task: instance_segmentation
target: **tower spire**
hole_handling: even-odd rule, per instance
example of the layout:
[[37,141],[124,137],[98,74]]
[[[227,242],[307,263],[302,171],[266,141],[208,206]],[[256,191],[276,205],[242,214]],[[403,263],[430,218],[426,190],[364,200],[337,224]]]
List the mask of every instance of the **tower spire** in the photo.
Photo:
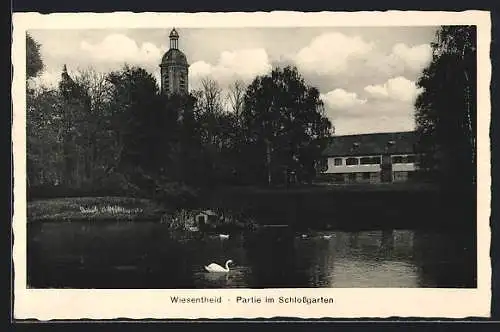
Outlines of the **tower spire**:
[[169,36],[170,40],[170,49],[178,49],[178,42],[179,36],[175,28],[174,27],[171,31]]

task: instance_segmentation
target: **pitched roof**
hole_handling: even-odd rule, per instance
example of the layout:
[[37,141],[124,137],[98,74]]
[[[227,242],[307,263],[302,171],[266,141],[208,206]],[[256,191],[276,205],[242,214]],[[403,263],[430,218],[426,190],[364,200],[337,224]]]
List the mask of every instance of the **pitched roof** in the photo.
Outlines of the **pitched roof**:
[[417,137],[415,131],[410,132],[397,132],[385,133],[363,134],[339,136],[334,136],[330,138],[326,148],[323,152],[323,156],[346,156],[384,154],[386,151],[392,154],[404,154],[415,153],[415,144],[417,141]]

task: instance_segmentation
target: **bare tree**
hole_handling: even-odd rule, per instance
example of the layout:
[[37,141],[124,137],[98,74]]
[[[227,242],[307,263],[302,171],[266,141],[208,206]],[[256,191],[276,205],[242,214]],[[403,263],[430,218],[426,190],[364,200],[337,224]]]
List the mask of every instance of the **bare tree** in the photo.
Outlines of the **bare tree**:
[[246,86],[243,81],[239,80],[234,81],[229,87],[227,94],[227,98],[229,105],[231,109],[234,113],[238,119],[243,109],[244,99],[246,88]]
[[204,78],[201,82],[202,90],[202,105],[205,112],[213,114],[217,114],[221,112],[223,108],[222,105],[222,90],[220,86],[217,81],[208,78]]
[[102,110],[104,104],[108,101],[110,97],[109,95],[111,88],[109,83],[106,79],[106,74],[99,72],[92,68],[88,68],[84,69],[78,69],[75,76],[75,82],[85,89],[90,98],[91,107],[92,111],[96,112]]
[[198,106],[200,110],[200,114],[202,125],[205,129],[206,141],[211,145],[216,145],[217,137],[216,131],[217,131],[217,117],[223,113],[222,90],[217,81],[205,77],[201,82],[201,89],[198,93],[194,93],[198,96]]
[[[97,137],[107,132],[105,128],[108,127],[107,118],[108,105],[112,88],[110,84],[106,79],[106,74],[99,72],[92,68],[88,68],[77,70],[74,76],[75,83],[81,88],[83,93],[87,98],[87,104],[84,110],[84,124],[82,124],[82,138],[84,141],[82,145],[84,147],[82,152],[84,177],[89,181],[93,181],[95,172],[100,168],[104,172],[105,165],[110,163],[104,161],[108,154],[110,146],[99,146],[98,142],[115,142],[118,140],[110,140],[105,137]],[[113,146],[112,151],[120,151],[120,146]]]

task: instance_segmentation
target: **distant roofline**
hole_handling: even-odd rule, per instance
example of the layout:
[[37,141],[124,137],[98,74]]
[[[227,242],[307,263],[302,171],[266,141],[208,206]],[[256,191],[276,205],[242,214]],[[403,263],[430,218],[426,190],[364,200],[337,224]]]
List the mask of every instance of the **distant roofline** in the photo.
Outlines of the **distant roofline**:
[[356,134],[342,135],[333,135],[323,140],[327,145],[321,154],[325,157],[355,156],[378,155],[387,153],[396,154],[415,154],[415,141],[417,138],[417,131],[406,131],[384,132]]

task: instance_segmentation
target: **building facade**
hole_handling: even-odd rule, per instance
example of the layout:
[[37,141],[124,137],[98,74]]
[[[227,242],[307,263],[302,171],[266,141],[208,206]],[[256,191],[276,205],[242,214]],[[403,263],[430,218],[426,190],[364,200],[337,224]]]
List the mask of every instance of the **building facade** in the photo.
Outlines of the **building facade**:
[[336,183],[369,183],[392,182],[404,182],[411,179],[417,169],[417,154],[415,149],[416,137],[416,132],[396,132],[392,133],[384,133],[335,136],[330,139],[322,155],[323,157],[318,166],[320,173],[319,179],[323,182]]
[[161,76],[161,92],[169,96],[176,94],[182,95],[188,93],[188,71],[189,65],[186,57],[183,52],[179,50],[179,35],[175,28],[173,28],[169,36],[170,42],[170,49],[163,55],[160,66]]

